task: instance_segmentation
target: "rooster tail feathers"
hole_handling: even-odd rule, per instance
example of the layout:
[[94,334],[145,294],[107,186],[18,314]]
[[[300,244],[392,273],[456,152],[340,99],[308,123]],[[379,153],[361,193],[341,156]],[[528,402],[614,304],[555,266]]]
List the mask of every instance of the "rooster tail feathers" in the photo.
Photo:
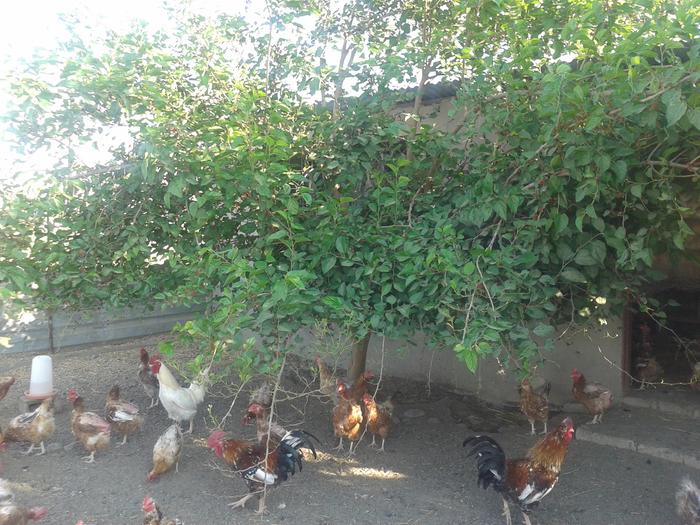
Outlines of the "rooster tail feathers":
[[678,515],[684,519],[686,523],[696,523],[700,522],[700,489],[691,481],[689,477],[684,477],[676,494],[677,511]]
[[[311,438],[320,444],[320,440],[312,434],[303,430],[288,431],[281,440],[284,445],[288,446],[297,451],[301,448],[305,448],[310,449],[315,459],[317,456],[316,451],[312,441],[306,437]],[[299,465],[300,469],[301,471],[301,465]]]
[[493,439],[487,436],[471,436],[463,441],[463,447],[469,444],[471,448],[468,453],[468,457],[476,454],[478,476],[477,483],[485,489],[492,485],[494,489],[500,492],[503,487],[505,479],[505,470],[506,460],[504,451],[498,443]]

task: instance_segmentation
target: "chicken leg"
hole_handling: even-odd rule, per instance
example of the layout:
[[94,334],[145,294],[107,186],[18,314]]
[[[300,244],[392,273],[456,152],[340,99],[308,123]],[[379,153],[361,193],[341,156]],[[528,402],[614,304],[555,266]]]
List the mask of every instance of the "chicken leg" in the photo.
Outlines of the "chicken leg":
[[385,440],[386,439],[382,438],[382,442],[381,446],[378,450],[378,452],[385,452],[384,446],[385,444]]
[[512,520],[510,511],[508,503],[505,498],[502,498],[504,507],[503,510],[503,514],[506,520],[506,524],[508,525],[512,525]]
[[334,447],[333,451],[334,450],[344,450],[343,443],[343,439],[344,438],[340,437],[338,446]]
[[531,430],[530,435],[535,435],[536,433],[535,427],[534,420],[530,419],[529,420],[531,426]]
[[544,421],[544,427],[543,432],[540,433],[542,434],[547,434],[547,421]]
[[247,501],[255,496],[255,494],[250,493],[236,501],[228,504],[228,506],[232,507],[233,508],[244,508]]
[[115,446],[121,446],[127,443],[127,434],[124,434],[123,436],[123,440],[118,444]]
[[523,513],[523,524],[526,525],[531,525],[531,522],[528,515],[524,512]]
[[81,459],[86,460],[85,462],[88,463],[94,463],[95,461],[95,451],[92,451],[90,455],[82,457]]
[[258,511],[254,511],[256,515],[260,515],[261,516],[265,514],[266,514],[265,501],[265,496],[263,495],[259,497]]
[[151,403],[148,408],[149,409],[154,407],[158,405],[159,403],[159,398],[157,397],[155,398],[151,398]]
[[[42,450],[36,455],[44,455],[46,452],[43,440],[37,448],[39,448]],[[28,450],[22,453],[23,455],[27,455],[31,454],[35,447],[35,443],[32,443]]]

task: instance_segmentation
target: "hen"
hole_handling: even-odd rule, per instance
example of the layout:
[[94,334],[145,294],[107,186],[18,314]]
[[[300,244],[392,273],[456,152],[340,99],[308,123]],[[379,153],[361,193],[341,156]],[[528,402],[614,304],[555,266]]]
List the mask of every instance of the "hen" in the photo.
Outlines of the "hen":
[[681,484],[676,494],[677,513],[682,520],[683,525],[700,525],[700,489],[687,477],[681,481]]
[[573,381],[572,391],[574,399],[582,404],[589,414],[594,416],[591,424],[601,423],[603,414],[611,407],[613,397],[611,391],[606,387],[597,383],[588,384],[582,373],[575,369],[570,373]]
[[3,479],[0,479],[0,525],[25,525],[31,521],[38,521],[44,518],[48,512],[46,508],[42,507],[35,507],[28,509],[20,506],[15,503],[14,494],[10,488],[10,483]]
[[392,418],[394,407],[393,399],[389,399],[381,403],[377,403],[375,399],[367,392],[362,399],[365,409],[366,428],[372,435],[372,440],[371,447],[376,445],[375,439],[377,435],[382,438],[382,443],[379,452],[384,452],[385,439],[388,437],[392,424]]
[[526,524],[531,525],[527,514],[533,506],[539,503],[553,488],[557,481],[571,441],[574,436],[574,427],[571,419],[567,417],[557,428],[549,433],[530,449],[525,458],[512,460],[506,458],[504,451],[496,441],[489,437],[480,435],[469,437],[463,442],[463,446],[471,445],[468,456],[477,455],[478,484],[486,490],[490,485],[503,496],[504,512],[508,525],[512,523],[507,499],[519,505]]
[[118,446],[125,444],[129,435],[140,430],[143,424],[144,418],[139,414],[139,410],[137,406],[120,399],[120,389],[118,385],[114,385],[109,391],[105,407],[105,419],[111,424],[113,429],[119,434],[123,435],[123,440]]
[[187,389],[181,387],[166,365],[156,358],[150,359],[152,373],[157,376],[159,383],[159,400],[168,413],[169,418],[179,423],[183,421],[189,421],[189,430],[184,433],[192,433],[194,419],[199,405],[203,402],[206,391],[207,371],[203,372],[199,381],[193,381]]
[[151,368],[149,364],[149,355],[145,348],[140,348],[140,361],[138,375],[138,379],[146,394],[150,398],[151,402],[148,408],[150,409],[158,404],[158,395],[159,385],[157,377],[151,372]]
[[53,412],[53,399],[50,398],[43,401],[37,409],[32,412],[25,413],[15,417],[10,422],[7,430],[4,435],[4,439],[8,441],[27,442],[31,443],[30,448],[23,454],[28,455],[34,450],[35,446],[41,449],[38,455],[42,455],[46,453],[44,442],[52,436],[55,430],[55,424]]
[[527,418],[531,425],[531,435],[535,435],[535,420],[544,423],[543,435],[547,433],[547,424],[549,412],[548,398],[551,387],[549,382],[545,383],[539,393],[535,391],[528,379],[523,379],[519,388],[520,394],[520,408],[522,412]]
[[309,448],[316,459],[316,452],[312,443],[306,440],[307,433],[298,430],[289,432],[279,441],[271,439],[269,443],[265,440],[255,443],[227,438],[224,431],[214,431],[209,437],[207,443],[217,456],[240,473],[248,486],[249,494],[229,505],[235,508],[244,506],[248,500],[256,496],[259,500],[257,513],[262,514],[265,509],[262,494],[266,491],[288,479],[289,475],[295,474],[297,465],[301,472],[303,455],[301,448]]
[[644,390],[647,384],[657,382],[662,377],[664,370],[657,360],[653,357],[644,357],[637,359],[635,363],[636,375],[640,382],[639,390]]
[[0,401],[5,398],[10,388],[15,382],[15,377],[9,376],[0,377]]
[[696,362],[694,366],[692,375],[690,381],[690,386],[692,390],[700,391],[700,362]]
[[170,470],[174,465],[177,473],[182,449],[183,439],[180,426],[176,423],[168,428],[158,439],[153,448],[153,466],[147,477],[147,481],[153,481],[159,476]]
[[146,496],[143,501],[142,505],[142,509],[144,513],[143,525],[179,525],[181,524],[180,520],[175,519],[163,518],[163,515],[155,501],[150,496]]
[[361,436],[364,426],[364,416],[361,405],[351,398],[349,391],[345,383],[339,380],[336,388],[338,395],[338,401],[334,408],[332,415],[332,423],[335,436],[339,438],[339,443],[336,449],[343,450],[343,438],[349,439],[350,443],[349,455],[354,454],[353,445]]
[[42,519],[48,514],[47,508],[41,507],[25,508],[13,503],[13,504],[0,507],[0,525],[25,525],[32,521],[38,521]]
[[349,395],[351,399],[357,403],[362,403],[362,397],[367,393],[367,389],[369,382],[376,376],[370,371],[364,371],[352,384],[349,389]]
[[93,463],[96,451],[106,449],[109,445],[111,434],[111,428],[110,424],[94,412],[86,412],[83,400],[74,389],[70,389],[68,393],[68,399],[73,405],[73,409],[71,419],[71,430],[76,439],[81,442],[84,447],[90,454],[84,457],[88,463]]

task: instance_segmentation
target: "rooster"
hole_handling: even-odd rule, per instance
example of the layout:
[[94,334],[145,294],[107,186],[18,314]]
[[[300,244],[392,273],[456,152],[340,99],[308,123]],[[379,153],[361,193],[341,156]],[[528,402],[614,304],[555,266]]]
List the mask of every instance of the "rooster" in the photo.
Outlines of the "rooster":
[[486,489],[491,485],[503,496],[504,512],[508,525],[512,523],[507,498],[520,506],[526,524],[531,525],[527,514],[531,508],[542,500],[553,488],[557,481],[571,441],[574,436],[574,427],[571,419],[567,417],[557,428],[549,433],[530,449],[525,458],[512,460],[507,459],[503,450],[497,442],[488,436],[473,436],[466,439],[462,444],[471,446],[468,456],[477,455],[478,484]]
[[572,392],[574,399],[581,403],[590,415],[594,416],[590,424],[594,424],[602,422],[602,417],[605,411],[609,409],[612,403],[613,397],[611,391],[606,387],[597,383],[588,384],[583,374],[574,368],[571,374],[573,382]]
[[11,420],[4,436],[5,441],[29,442],[31,444],[25,455],[31,454],[35,447],[40,448],[39,456],[47,453],[43,442],[51,437],[55,430],[55,424],[53,412],[53,398],[48,398],[42,402],[38,408],[32,412],[25,413],[17,416]]
[[15,377],[9,376],[0,377],[0,401],[5,398],[10,388],[15,382]]
[[149,355],[145,348],[140,348],[140,361],[138,375],[138,379],[142,386],[146,394],[150,398],[151,402],[148,408],[150,409],[158,404],[158,397],[159,385],[157,377],[151,372],[151,368],[149,362]]
[[700,489],[687,477],[681,481],[681,484],[676,494],[677,513],[682,520],[683,525],[700,525]]
[[177,473],[182,448],[183,440],[181,429],[176,422],[168,428],[158,439],[153,449],[153,466],[147,477],[147,481],[153,481],[159,476],[170,470],[174,465]]
[[332,413],[332,423],[335,436],[339,438],[339,443],[336,449],[343,450],[343,438],[347,438],[350,442],[350,446],[349,455],[354,454],[353,445],[360,437],[364,428],[364,416],[361,405],[351,398],[349,390],[344,382],[339,380],[336,388],[338,395],[338,401]]
[[184,433],[192,433],[194,419],[199,405],[203,402],[206,391],[206,383],[208,375],[208,370],[202,373],[200,381],[193,381],[187,389],[181,387],[168,368],[159,359],[151,358],[151,372],[158,377],[159,385],[159,400],[168,413],[169,418],[179,423],[183,421],[189,421],[189,430]]
[[519,388],[520,394],[520,409],[527,418],[531,426],[531,435],[536,435],[535,424],[536,420],[544,423],[543,435],[547,433],[547,424],[549,412],[548,402],[548,398],[551,387],[549,382],[545,383],[540,393],[536,392],[528,379],[523,379]]
[[143,501],[142,505],[142,509],[144,513],[143,525],[179,525],[181,524],[180,520],[174,519],[163,518],[163,515],[155,501],[150,496],[146,496]]
[[123,435],[123,440],[117,447],[126,443],[128,435],[140,430],[143,424],[144,418],[139,413],[137,405],[120,400],[120,389],[118,385],[114,385],[109,391],[105,407],[105,418],[112,426],[116,432]]
[[214,431],[209,437],[207,443],[217,456],[241,474],[248,487],[249,493],[237,501],[230,504],[233,508],[243,508],[248,500],[256,496],[259,498],[257,514],[261,514],[265,511],[264,500],[261,496],[265,491],[287,480],[290,474],[294,476],[297,466],[301,472],[303,454],[300,448],[308,448],[316,459],[316,452],[312,442],[306,440],[307,432],[296,430],[287,433],[279,442],[272,439],[259,441],[255,443],[227,438],[224,431]]
[[94,463],[94,458],[96,451],[106,449],[109,445],[111,434],[111,428],[110,424],[94,412],[86,412],[83,400],[74,389],[70,389],[68,393],[68,399],[73,405],[73,409],[71,419],[71,426],[72,432],[76,439],[81,442],[90,455],[83,458],[88,463]]

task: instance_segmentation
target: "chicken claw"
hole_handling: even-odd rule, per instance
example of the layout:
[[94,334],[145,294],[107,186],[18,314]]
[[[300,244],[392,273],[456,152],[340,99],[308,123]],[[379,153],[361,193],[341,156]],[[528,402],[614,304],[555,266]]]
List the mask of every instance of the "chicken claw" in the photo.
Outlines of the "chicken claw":
[[95,461],[95,451],[93,451],[89,456],[85,456],[80,459],[86,460],[85,463],[94,463]]
[[243,508],[245,507],[245,503],[255,495],[252,494],[248,494],[236,501],[228,504],[231,508]]

